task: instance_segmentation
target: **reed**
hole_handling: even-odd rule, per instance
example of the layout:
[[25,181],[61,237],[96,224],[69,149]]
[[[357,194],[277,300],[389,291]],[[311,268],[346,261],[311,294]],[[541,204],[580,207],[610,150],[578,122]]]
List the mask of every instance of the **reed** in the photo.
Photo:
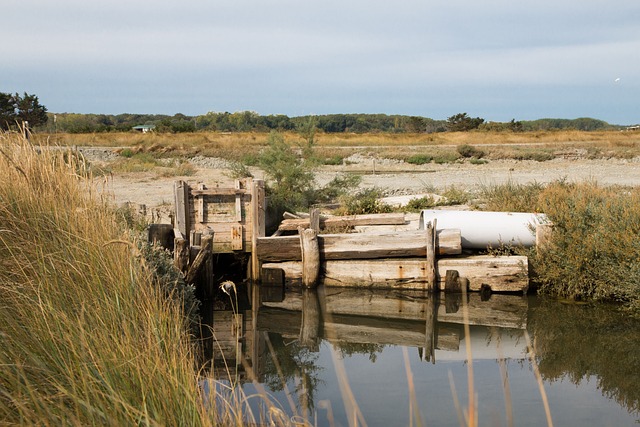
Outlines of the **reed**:
[[59,150],[36,150],[16,136],[0,134],[0,254],[0,385],[0,419],[9,424],[130,425],[134,424],[203,425],[212,424],[214,418],[203,402],[202,393],[195,376],[192,344],[180,305],[164,297],[161,290],[153,285],[152,274],[141,259],[126,227],[102,200],[86,197],[87,192],[97,194],[87,184],[80,164]]

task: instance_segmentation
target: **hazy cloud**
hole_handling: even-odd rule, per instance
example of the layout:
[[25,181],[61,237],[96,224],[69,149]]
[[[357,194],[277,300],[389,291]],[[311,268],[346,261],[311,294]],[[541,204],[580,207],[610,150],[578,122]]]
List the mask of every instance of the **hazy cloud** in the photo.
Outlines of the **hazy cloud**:
[[569,118],[589,115],[616,123],[639,123],[636,104],[640,88],[640,4],[635,0],[542,1],[527,3],[499,0],[397,1],[326,1],[315,4],[293,0],[179,1],[116,0],[91,2],[75,0],[9,0],[3,8],[3,24],[0,28],[1,45],[0,92],[34,92],[51,111],[176,113],[199,114],[209,111],[255,110],[263,114],[277,113],[294,114],[342,112],[375,112],[423,115],[438,118],[464,111],[493,120],[530,119],[559,115]]

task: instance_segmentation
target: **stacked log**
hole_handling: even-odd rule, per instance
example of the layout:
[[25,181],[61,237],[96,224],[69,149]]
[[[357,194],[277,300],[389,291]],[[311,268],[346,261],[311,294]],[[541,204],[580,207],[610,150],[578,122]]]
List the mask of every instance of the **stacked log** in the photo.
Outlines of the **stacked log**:
[[[302,284],[306,287],[312,287],[317,284],[336,287],[359,287],[385,289],[460,290],[462,285],[473,291],[484,289],[496,292],[526,292],[528,288],[528,259],[522,256],[464,255],[460,229],[437,229],[435,222],[420,230],[372,233],[317,234],[313,232],[305,238],[300,235],[257,238],[255,248],[256,254],[262,265],[262,270],[270,272],[263,277],[283,277],[286,283],[294,285]],[[329,224],[353,224],[355,217],[320,217],[319,228],[325,227]],[[395,214],[391,216],[366,216],[366,221],[379,224],[398,223],[399,217]],[[301,228],[312,223],[310,219],[288,219],[280,229],[286,231],[294,225]],[[312,246],[317,253],[304,249],[305,242],[311,238]],[[310,258],[320,266],[306,264],[304,260]]]

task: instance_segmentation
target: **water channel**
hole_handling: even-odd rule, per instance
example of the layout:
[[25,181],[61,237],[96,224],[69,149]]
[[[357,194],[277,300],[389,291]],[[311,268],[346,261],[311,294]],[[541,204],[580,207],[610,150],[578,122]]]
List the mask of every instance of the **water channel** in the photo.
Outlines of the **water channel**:
[[551,418],[556,426],[636,426],[640,421],[640,323],[609,306],[578,304],[522,295],[430,295],[419,291],[371,290],[320,287],[316,290],[254,288],[250,295],[232,299],[234,310],[218,310],[204,313],[205,320],[213,322],[213,340],[207,344],[216,378],[228,382],[240,384],[254,413],[270,413],[263,400],[265,395],[290,418],[308,420],[310,424],[321,426],[367,425],[372,426],[405,426],[412,425],[459,426],[468,407],[468,380],[472,377],[480,426],[533,426],[548,425],[543,396],[547,399]]

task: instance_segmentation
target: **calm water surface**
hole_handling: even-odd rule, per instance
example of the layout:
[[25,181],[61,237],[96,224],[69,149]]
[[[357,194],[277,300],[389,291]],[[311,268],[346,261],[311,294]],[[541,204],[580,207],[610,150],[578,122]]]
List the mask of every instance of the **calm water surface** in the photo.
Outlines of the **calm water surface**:
[[[240,316],[220,311],[213,312],[216,341],[214,355],[217,377],[241,382],[246,395],[257,395],[264,389],[288,415],[306,418],[314,425],[352,425],[349,421],[358,418],[358,425],[381,426],[417,425],[416,416],[430,426],[460,426],[456,400],[464,410],[468,403],[469,365],[465,337],[470,339],[474,387],[477,398],[479,426],[546,426],[545,408],[526,342],[528,333],[555,426],[637,426],[640,419],[640,324],[610,307],[567,304],[538,298],[495,294],[483,302],[479,294],[470,294],[465,303],[460,296],[434,297],[418,292],[380,291],[321,288],[317,291],[263,291],[253,296],[255,310],[240,310]],[[255,413],[265,408],[259,397],[250,400]],[[465,307],[469,324],[468,335],[465,331]],[[241,328],[241,340],[233,333]],[[230,368],[222,369],[222,358]],[[258,389],[251,381],[252,375],[259,385]]]

